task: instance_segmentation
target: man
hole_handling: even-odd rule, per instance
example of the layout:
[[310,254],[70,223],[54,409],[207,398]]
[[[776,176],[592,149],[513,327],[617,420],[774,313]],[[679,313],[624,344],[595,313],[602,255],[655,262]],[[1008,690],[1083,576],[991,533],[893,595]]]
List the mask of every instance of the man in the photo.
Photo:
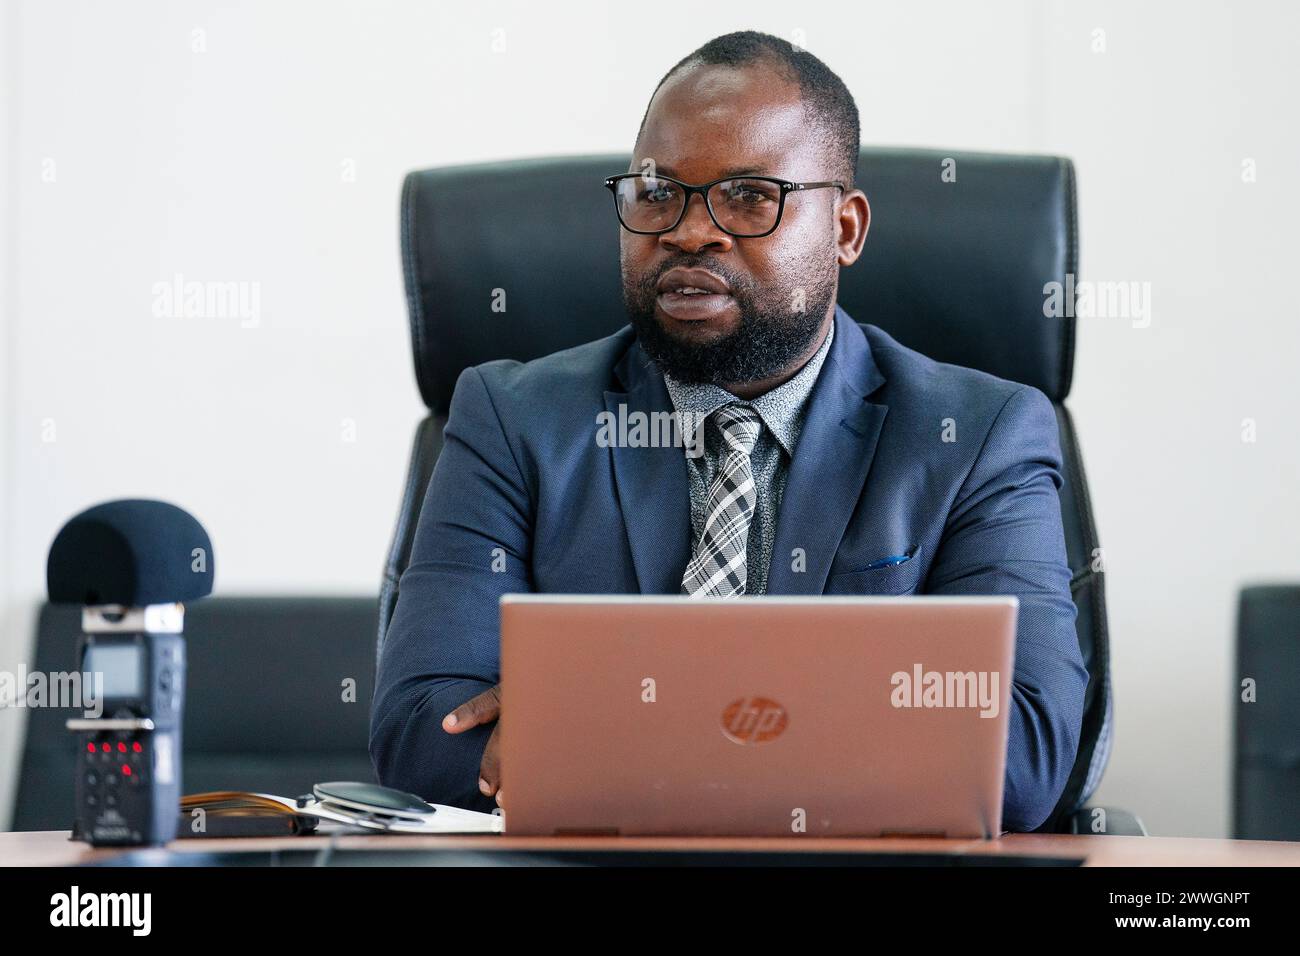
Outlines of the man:
[[[525,364],[501,360],[464,371],[458,382],[379,669],[370,747],[380,781],[438,802],[478,809],[504,804],[510,770],[497,757],[497,720],[500,715],[498,598],[510,592],[747,594],[1015,594],[1020,599],[1003,826],[1022,831],[1042,824],[1060,796],[1076,754],[1087,677],[1078,648],[1058,498],[1060,459],[1053,408],[1037,390],[924,358],[872,326],[861,327],[835,304],[839,268],[856,262],[871,220],[867,197],[853,186],[859,143],[858,110],[841,80],[816,58],[774,37],[745,31],[715,39],[673,67],[654,93],[642,123],[629,175],[610,177],[621,228],[621,266],[629,327],[605,339]],[[683,432],[678,446],[634,447],[601,439],[601,422],[635,413],[676,415]]]

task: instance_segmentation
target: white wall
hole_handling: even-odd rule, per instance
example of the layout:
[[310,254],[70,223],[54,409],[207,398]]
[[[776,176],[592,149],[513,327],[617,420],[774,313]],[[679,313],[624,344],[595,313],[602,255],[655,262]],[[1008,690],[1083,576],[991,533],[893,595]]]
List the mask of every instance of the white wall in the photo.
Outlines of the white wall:
[[[214,535],[220,592],[374,592],[394,516],[410,437],[421,410],[410,367],[397,249],[397,195],[403,173],[418,166],[530,155],[629,149],[652,85],[670,65],[709,36],[748,26],[798,39],[841,73],[860,102],[864,143],[1066,153],[1079,164],[1083,278],[1151,282],[1153,314],[1149,329],[1121,320],[1081,321],[1074,399],[1107,559],[1118,722],[1117,746],[1100,798],[1141,811],[1158,834],[1226,833],[1233,604],[1242,582],[1300,577],[1295,364],[1300,338],[1290,288],[1300,140],[1294,121],[1296,7],[1283,3],[856,2],[852,4],[751,2],[743,20],[697,4],[62,2],[8,2],[0,15],[2,223],[0,448],[0,668],[26,661],[47,546],[64,518],[93,502],[124,494],[168,498],[192,510]],[[153,285],[178,273],[189,279],[258,284],[261,320],[155,318]],[[0,712],[0,782],[12,782],[20,723]],[[1257,420],[1258,442],[1241,442],[1242,419]],[[1258,182],[1241,182],[1242,159],[1256,159]],[[650,12],[679,15],[670,30],[651,25]],[[355,421],[356,441],[344,441],[343,420]]]
[[[17,330],[14,274],[17,174],[13,161],[17,112],[11,105],[18,94],[18,45],[17,10],[9,4],[0,3],[0,669],[8,667],[30,617],[21,606],[21,589],[11,570],[16,567],[17,542],[11,532],[11,517],[15,512],[12,475],[16,470],[12,434],[16,416],[12,341]],[[21,715],[0,709],[0,827],[7,818],[16,749],[24,722]]]

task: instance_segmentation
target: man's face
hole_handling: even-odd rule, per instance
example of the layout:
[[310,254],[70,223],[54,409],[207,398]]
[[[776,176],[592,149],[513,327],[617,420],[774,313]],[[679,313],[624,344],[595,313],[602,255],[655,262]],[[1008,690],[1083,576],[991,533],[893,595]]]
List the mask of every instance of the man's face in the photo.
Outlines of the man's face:
[[[837,217],[842,194],[834,188],[789,194],[777,231],[762,238],[736,238],[721,230],[711,219],[701,196],[692,196],[684,218],[673,231],[653,237],[621,230],[621,262],[625,304],[643,349],[665,372],[682,381],[733,385],[757,382],[777,376],[813,351],[835,298],[841,249]],[[798,88],[769,67],[688,66],[665,82],[654,98],[629,171],[657,173],[696,185],[733,175],[766,175],[801,182],[838,179],[809,125]],[[684,285],[719,291],[678,293]],[[711,275],[688,275],[681,270],[700,270]]]

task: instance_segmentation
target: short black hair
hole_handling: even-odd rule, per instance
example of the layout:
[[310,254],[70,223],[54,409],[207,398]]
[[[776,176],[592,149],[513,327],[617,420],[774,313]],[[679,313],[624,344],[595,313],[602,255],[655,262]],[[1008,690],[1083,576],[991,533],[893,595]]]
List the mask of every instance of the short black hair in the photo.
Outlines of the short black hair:
[[[806,112],[818,132],[838,177],[853,188],[860,146],[859,113],[854,99],[840,77],[814,55],[779,37],[755,31],[738,31],[712,39],[674,65],[660,81],[651,97],[651,101],[665,82],[684,68],[694,65],[720,65],[739,67],[763,63],[772,64],[787,79],[799,85]],[[648,103],[637,136],[638,141],[643,133],[649,111]]]

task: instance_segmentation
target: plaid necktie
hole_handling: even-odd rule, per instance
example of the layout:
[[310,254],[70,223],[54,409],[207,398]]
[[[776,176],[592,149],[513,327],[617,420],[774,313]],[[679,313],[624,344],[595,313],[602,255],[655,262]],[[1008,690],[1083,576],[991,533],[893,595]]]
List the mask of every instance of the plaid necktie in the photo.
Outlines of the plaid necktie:
[[725,440],[724,458],[707,494],[704,526],[693,556],[686,569],[682,584],[682,593],[694,597],[718,596],[729,597],[745,594],[747,571],[747,539],[756,501],[756,492],[750,457],[763,425],[761,418],[752,407],[735,404],[722,407],[712,415]]

